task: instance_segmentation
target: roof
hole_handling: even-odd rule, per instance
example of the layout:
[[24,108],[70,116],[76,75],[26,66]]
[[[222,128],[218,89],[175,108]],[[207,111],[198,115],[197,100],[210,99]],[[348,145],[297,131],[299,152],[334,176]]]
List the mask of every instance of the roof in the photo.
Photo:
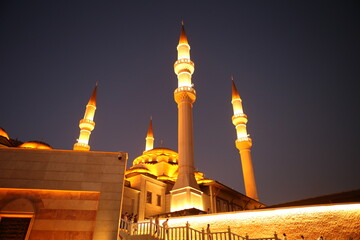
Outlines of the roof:
[[7,139],[8,141],[9,139],[9,137],[7,133],[4,129],[0,127],[0,136],[1,136]]
[[219,188],[221,188],[233,193],[233,194],[237,195],[242,196],[242,198],[259,203],[261,208],[266,206],[265,204],[246,195],[230,187],[225,185],[222,183],[218,181],[211,181],[213,182],[208,182],[203,184],[204,186],[208,186],[213,185]]
[[26,142],[20,145],[19,147],[24,148],[42,149],[52,149],[52,148],[49,144],[39,141],[30,141]]
[[282,207],[300,206],[305,205],[313,205],[322,204],[337,203],[356,202],[360,202],[360,189],[356,189],[358,190],[354,190],[343,192],[331,194],[319,196],[305,199],[284,203],[268,206],[269,208]]
[[9,139],[5,137],[0,135],[0,147],[13,147],[13,145]]

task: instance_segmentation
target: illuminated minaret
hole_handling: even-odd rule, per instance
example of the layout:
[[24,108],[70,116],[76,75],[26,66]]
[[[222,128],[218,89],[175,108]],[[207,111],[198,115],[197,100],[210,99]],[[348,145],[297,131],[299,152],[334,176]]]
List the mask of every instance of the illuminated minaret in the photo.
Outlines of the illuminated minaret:
[[96,82],[96,85],[88,103],[86,106],[86,110],[84,116],[84,118],[80,120],[79,124],[80,132],[79,139],[78,137],[77,143],[74,144],[73,150],[77,150],[88,151],[90,150],[90,146],[88,144],[91,132],[94,128],[95,126],[95,122],[93,121],[95,113],[96,107],[96,96],[97,88],[98,84]]
[[146,142],[145,147],[145,151],[147,151],[153,149],[154,145],[154,138],[152,126],[152,119],[151,117],[150,122],[146,138],[145,137]]
[[245,187],[246,195],[256,200],[259,200],[258,197],[255,179],[253,167],[252,163],[251,152],[252,141],[247,133],[246,124],[248,122],[247,115],[243,111],[242,101],[232,78],[232,99],[231,104],[232,102],[233,110],[234,114],[232,118],[232,121],[235,126],[237,135],[236,146],[240,153],[244,182]]
[[174,98],[178,108],[178,142],[179,164],[178,177],[172,190],[171,191],[171,212],[191,208],[203,209],[202,193],[195,179],[194,172],[194,157],[193,134],[192,111],[192,105],[196,99],[196,93],[191,82],[191,78],[194,71],[194,64],[190,59],[190,47],[185,32],[183,22],[178,47],[177,45],[178,59],[174,64],[174,70],[177,75],[178,81],[178,87],[174,92]]

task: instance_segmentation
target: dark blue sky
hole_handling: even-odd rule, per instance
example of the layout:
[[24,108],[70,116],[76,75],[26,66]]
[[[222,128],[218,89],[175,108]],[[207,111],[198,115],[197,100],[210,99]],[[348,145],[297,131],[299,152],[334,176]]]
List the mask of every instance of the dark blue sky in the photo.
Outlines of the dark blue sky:
[[177,78],[173,71],[181,20],[185,20],[185,26],[191,48],[191,57],[196,67],[193,79],[198,98],[194,106],[195,166],[207,176],[244,193],[239,155],[234,143],[236,135],[232,120],[230,75],[233,75],[243,102],[245,112],[249,117],[248,131],[253,139],[252,155],[260,200],[267,205],[360,188],[360,139],[360,97],[358,88],[360,77],[360,5],[358,1],[54,1],[39,1],[2,1],[0,7],[0,74],[2,94],[0,124],[10,136],[24,141],[41,140],[58,149],[71,149],[79,133],[78,122],[83,116],[85,107],[96,81],[99,81],[98,108],[95,117],[96,127],[90,139],[92,151],[124,151],[130,154],[129,164],[143,152],[149,117],[153,116],[156,147],[163,140],[163,146],[177,150],[177,108],[172,94],[177,85]]

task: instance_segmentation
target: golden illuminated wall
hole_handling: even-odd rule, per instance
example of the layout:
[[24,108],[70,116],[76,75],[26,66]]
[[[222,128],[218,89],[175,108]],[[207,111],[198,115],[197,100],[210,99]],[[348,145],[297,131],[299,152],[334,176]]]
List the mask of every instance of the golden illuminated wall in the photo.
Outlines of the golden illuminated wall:
[[183,226],[188,221],[192,227],[200,230],[210,224],[212,231],[226,231],[229,225],[233,232],[243,236],[247,233],[251,238],[270,237],[276,231],[280,235],[285,232],[289,240],[300,239],[300,235],[304,235],[305,239],[316,239],[320,236],[324,236],[325,239],[348,240],[351,238],[356,239],[360,239],[360,203],[354,204],[330,204],[318,206],[296,207],[268,209],[218,214],[199,215],[195,216],[179,218],[171,218],[169,222],[169,227]]
[[155,176],[161,180],[168,180],[175,181],[177,177],[178,172],[178,154],[174,151],[169,149],[161,148],[156,148],[144,152],[141,156],[137,157],[133,162],[133,166],[125,172],[126,174],[133,173],[149,173]]
[[[93,239],[95,224],[99,201],[100,193],[96,192],[70,191],[45,190],[29,189],[0,189],[0,217],[21,217],[25,215],[32,217],[29,234],[29,240],[38,239],[76,239],[89,240]],[[27,202],[34,209],[28,210],[24,210],[23,205]]]
[[[165,183],[144,175],[137,175],[126,179],[131,183],[131,188],[127,187],[124,188],[124,194],[123,213],[127,212],[130,214],[138,214],[139,220],[144,220],[144,219],[158,214],[162,214],[166,212],[166,201],[165,203],[166,195],[166,189],[167,185]],[[147,200],[147,192],[151,192],[151,201],[150,204]],[[159,195],[161,200],[160,205],[157,204],[157,197]],[[128,202],[124,202],[126,198]],[[138,194],[135,193],[138,192]]]
[[[126,153],[122,153],[120,160],[118,153],[100,152],[84,152],[68,150],[45,150],[14,148],[0,148],[0,196],[9,195],[10,189],[26,189],[24,193],[28,199],[43,192],[45,194],[38,198],[47,200],[43,201],[45,209],[51,209],[48,216],[44,211],[41,216],[51,218],[54,214],[53,210],[58,210],[56,214],[60,217],[58,224],[42,220],[34,225],[35,230],[42,230],[54,228],[66,230],[71,228],[86,232],[90,231],[90,225],[94,227],[93,234],[93,240],[117,239],[118,225],[123,187],[123,182],[126,163]],[[96,210],[96,222],[92,224],[87,223],[94,212]],[[70,221],[74,218],[77,222],[70,226],[69,222],[62,224],[63,218]],[[80,211],[68,212],[62,210],[85,210],[92,211],[85,213]],[[62,193],[48,193],[47,190],[62,190]],[[85,201],[80,204],[78,197]],[[74,191],[74,194],[67,192]],[[94,192],[93,195],[87,193]]]

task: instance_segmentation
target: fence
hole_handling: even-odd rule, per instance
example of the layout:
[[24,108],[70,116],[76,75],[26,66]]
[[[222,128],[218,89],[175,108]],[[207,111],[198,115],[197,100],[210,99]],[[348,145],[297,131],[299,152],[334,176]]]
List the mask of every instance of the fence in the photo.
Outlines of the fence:
[[244,237],[231,232],[230,226],[227,231],[221,232],[214,232],[208,233],[202,229],[201,231],[191,228],[188,223],[182,227],[171,227],[165,228],[152,222],[153,221],[138,223],[132,223],[121,219],[120,226],[120,230],[126,232],[129,236],[134,235],[148,235],[153,236],[161,240],[280,240],[275,232],[273,237],[261,238],[251,238],[247,235]]

